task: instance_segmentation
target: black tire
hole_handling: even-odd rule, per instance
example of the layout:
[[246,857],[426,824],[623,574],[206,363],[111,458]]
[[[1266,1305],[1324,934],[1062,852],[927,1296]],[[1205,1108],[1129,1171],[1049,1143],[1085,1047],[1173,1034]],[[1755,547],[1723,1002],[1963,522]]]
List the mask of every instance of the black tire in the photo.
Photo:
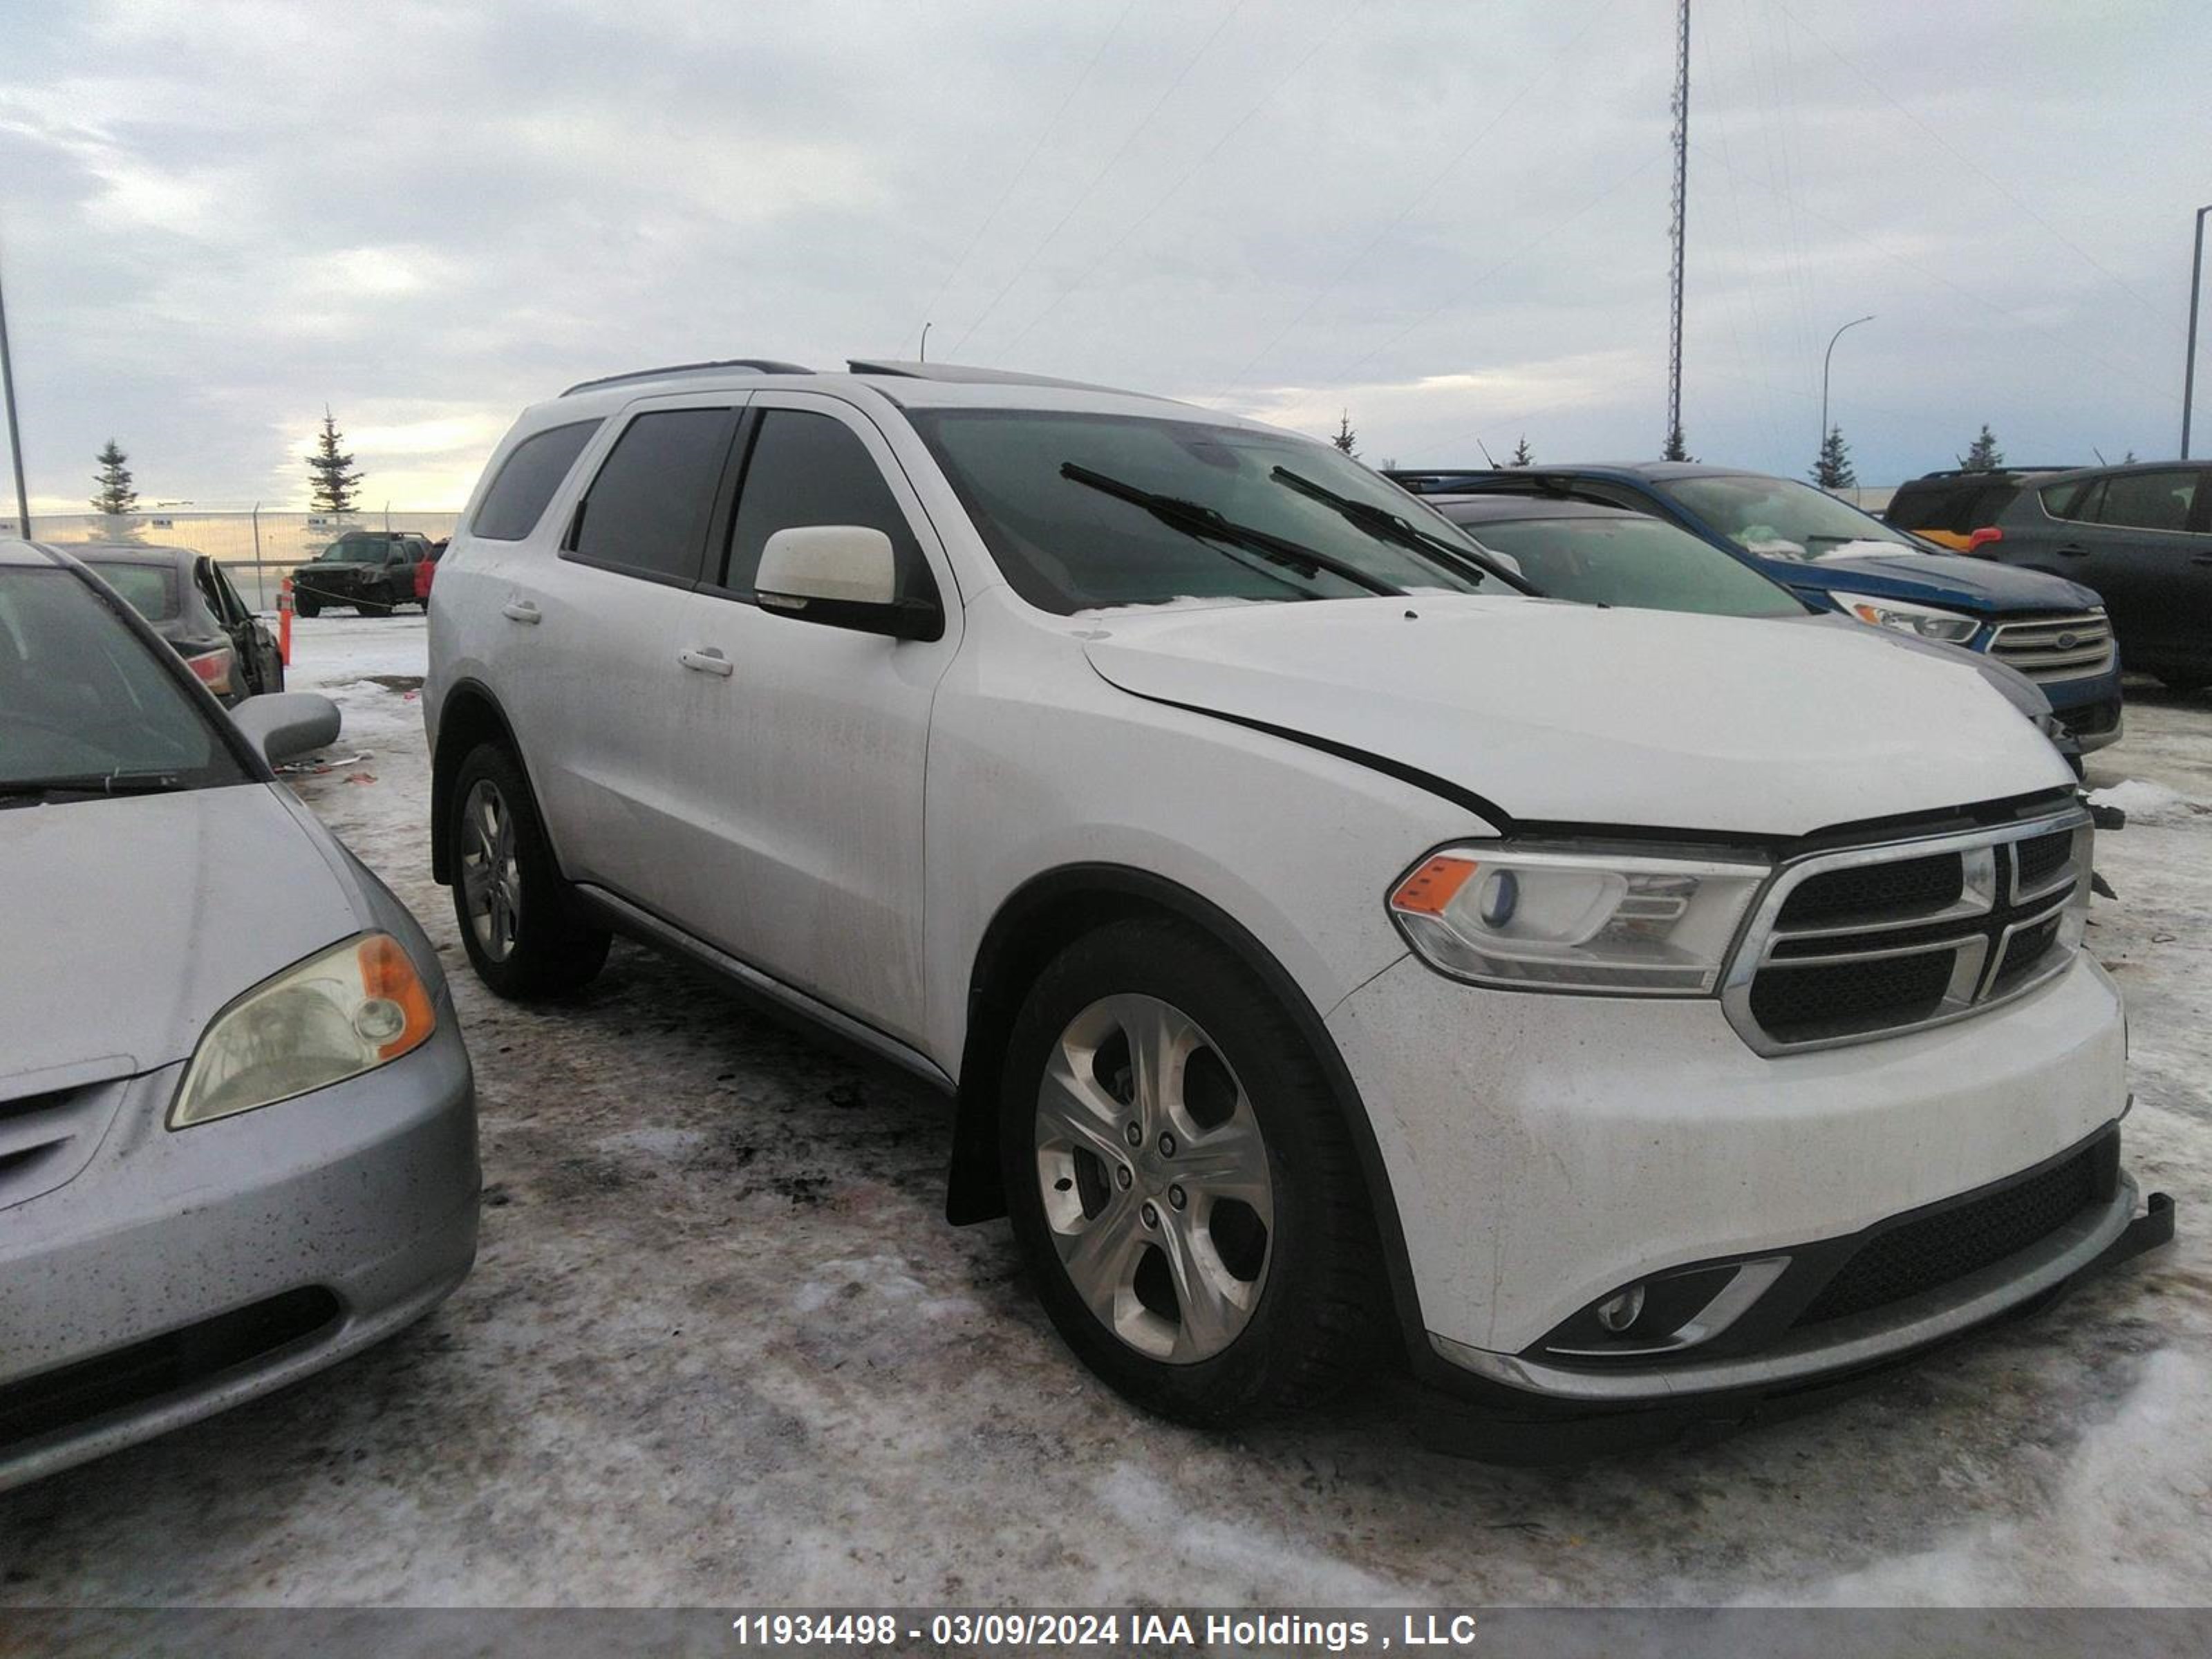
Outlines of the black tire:
[[[574,990],[597,976],[609,951],[610,934],[586,919],[557,868],[520,768],[503,745],[487,742],[466,755],[453,779],[446,826],[456,919],[472,969],[487,987],[502,998],[525,1000]],[[505,926],[475,914],[478,887],[472,872],[487,862],[477,854],[470,815],[478,810],[480,785],[492,793],[507,822],[512,868],[507,881],[514,890]]]
[[[1048,1316],[1078,1358],[1117,1391],[1146,1410],[1190,1425],[1218,1427],[1320,1402],[1382,1360],[1386,1349],[1378,1315],[1389,1304],[1376,1232],[1355,1148],[1328,1077],[1290,1013],[1236,956],[1198,928],[1164,917],[1113,922],[1073,944],[1036,980],[1011,1035],[1000,1109],[1000,1156],[1012,1226]],[[1047,1209],[1047,1180],[1066,1220],[1070,1176],[1048,1177],[1039,1143],[1040,1091],[1063,1036],[1111,997],[1156,1000],[1192,1022],[1226,1069],[1227,1085],[1259,1123],[1273,1206],[1255,1297],[1232,1340],[1210,1354],[1178,1360],[1145,1352],[1094,1313],[1063,1264]],[[1086,1218],[1095,1196],[1103,1211],[1120,1172],[1082,1172],[1075,1201]],[[1176,1194],[1171,1159],[1137,1175],[1133,1154],[1129,1194]],[[1162,1198],[1153,1213],[1196,1227],[1201,1208],[1218,1218],[1223,1206],[1194,1188],[1182,1218],[1169,1215]],[[1164,1243],[1139,1243],[1162,1258],[1153,1284],[1168,1273]],[[1206,1143],[1201,1135],[1176,1151],[1194,1157]],[[1198,1069],[1195,1053],[1182,1068],[1187,1083]]]
[[319,597],[312,593],[301,592],[295,594],[295,609],[297,615],[302,617],[312,618],[319,615],[322,608],[322,602]]
[[2158,672],[2155,676],[2168,691],[2179,696],[2191,695],[2212,684],[2212,674],[2201,672]]
[[392,615],[395,607],[389,603],[364,599],[356,602],[355,608],[361,616],[372,617],[385,617]]

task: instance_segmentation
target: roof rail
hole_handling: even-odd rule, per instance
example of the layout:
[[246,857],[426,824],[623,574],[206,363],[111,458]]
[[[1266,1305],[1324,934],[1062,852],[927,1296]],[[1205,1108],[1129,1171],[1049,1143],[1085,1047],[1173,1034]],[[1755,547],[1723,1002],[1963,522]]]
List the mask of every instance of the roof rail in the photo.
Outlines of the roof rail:
[[570,386],[559,395],[564,398],[581,392],[629,383],[737,369],[771,374],[811,374],[814,371],[805,366],[776,360],[743,358],[680,364],[597,378]]
[[1934,470],[1917,476],[1911,483],[1920,479],[1973,476],[1978,473],[1986,473],[2001,477],[2008,474],[2067,471],[2094,469],[2095,463],[2037,464],[2015,464],[2008,462],[1992,468],[1958,468]]
[[1133,395],[1123,389],[1025,373],[981,367],[918,361],[848,359],[848,369],[853,374],[915,379],[949,383],[1025,386]]

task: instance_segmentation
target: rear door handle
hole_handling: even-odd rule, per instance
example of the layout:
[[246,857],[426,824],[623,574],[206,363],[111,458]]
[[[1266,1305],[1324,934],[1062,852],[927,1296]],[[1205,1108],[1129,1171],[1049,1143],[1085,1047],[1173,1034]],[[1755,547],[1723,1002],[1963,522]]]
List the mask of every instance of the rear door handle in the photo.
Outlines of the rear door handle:
[[2060,556],[2073,557],[2087,556],[2090,550],[2080,544],[2066,544],[2057,548],[2056,551]]
[[542,621],[542,613],[536,605],[526,600],[509,600],[502,607],[502,615],[517,623],[536,625]]
[[724,678],[730,678],[734,672],[734,665],[720,650],[712,647],[680,649],[677,654],[677,660],[686,669]]
[[2199,554],[2192,556],[2191,563],[2201,566],[2212,566],[2212,554]]

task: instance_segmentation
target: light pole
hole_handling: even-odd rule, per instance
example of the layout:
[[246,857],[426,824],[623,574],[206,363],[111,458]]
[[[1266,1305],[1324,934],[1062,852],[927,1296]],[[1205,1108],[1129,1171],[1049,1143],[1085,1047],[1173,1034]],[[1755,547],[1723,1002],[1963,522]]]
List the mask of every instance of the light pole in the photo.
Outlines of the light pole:
[[20,428],[16,410],[4,308],[4,293],[0,291],[0,405],[4,405],[4,413],[9,430],[18,517],[18,534],[27,541],[32,533],[22,459]]
[[1839,327],[1832,337],[1824,357],[1822,385],[1820,445],[1816,449],[1816,459],[1824,450],[1829,436],[1829,372],[1834,348],[1842,333],[1850,328],[1875,319],[1873,314],[1850,320]]
[[2180,446],[2180,459],[2189,459],[2194,376],[2197,351],[2198,312],[2206,216],[2212,212],[2212,204],[2196,210],[2193,254]]

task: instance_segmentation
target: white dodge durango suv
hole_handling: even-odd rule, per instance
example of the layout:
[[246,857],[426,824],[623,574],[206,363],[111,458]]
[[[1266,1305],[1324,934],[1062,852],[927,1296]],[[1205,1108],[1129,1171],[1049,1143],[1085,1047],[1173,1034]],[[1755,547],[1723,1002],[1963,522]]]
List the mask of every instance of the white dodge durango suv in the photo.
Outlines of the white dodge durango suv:
[[477,972],[501,995],[559,992],[596,974],[615,930],[684,953],[957,1096],[947,1210],[956,1222],[1009,1214],[1051,1319],[1083,1360],[1142,1405],[1200,1423],[1316,1398],[1401,1347],[1416,1376],[1529,1421],[1697,1401],[1716,1410],[1843,1377],[2045,1299],[2091,1267],[2171,1235],[2163,1199],[2142,1215],[2118,1145],[2127,1099],[2120,997],[2081,946],[2093,831],[2060,756],[1977,672],[1850,634],[1531,599],[1455,527],[1329,447],[1190,406],[1120,392],[940,364],[856,363],[840,374],[745,361],[593,381],[527,410],[494,456],[441,566],[429,617],[434,854]]

